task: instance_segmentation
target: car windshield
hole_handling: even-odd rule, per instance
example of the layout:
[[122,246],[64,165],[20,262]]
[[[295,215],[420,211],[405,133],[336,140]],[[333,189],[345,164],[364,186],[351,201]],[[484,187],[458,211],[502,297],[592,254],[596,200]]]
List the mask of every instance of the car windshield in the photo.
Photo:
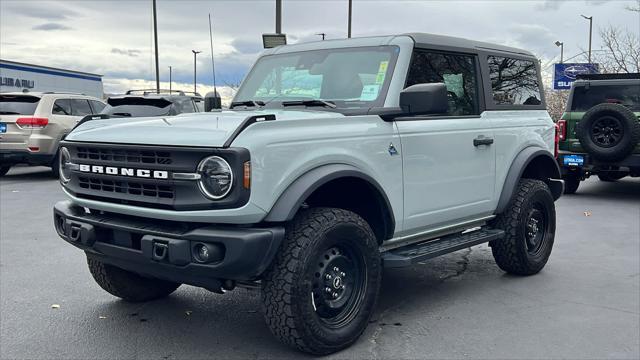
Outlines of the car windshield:
[[172,103],[166,99],[154,98],[125,97],[123,98],[109,98],[107,101],[107,106],[100,112],[103,114],[131,117],[148,117],[169,115],[171,110]]
[[571,111],[586,111],[596,105],[604,103],[610,103],[623,105],[633,111],[640,111],[640,83],[636,84],[625,85],[587,86],[581,86],[575,87],[571,107]]
[[371,47],[336,49],[327,49],[265,56],[258,60],[238,91],[232,105],[259,106],[272,104],[276,106],[286,106],[295,105],[332,107],[333,103],[339,108],[368,108],[382,104],[399,49],[394,46]]
[[40,100],[40,98],[35,96],[13,95],[0,95],[0,115],[33,115],[35,111]]

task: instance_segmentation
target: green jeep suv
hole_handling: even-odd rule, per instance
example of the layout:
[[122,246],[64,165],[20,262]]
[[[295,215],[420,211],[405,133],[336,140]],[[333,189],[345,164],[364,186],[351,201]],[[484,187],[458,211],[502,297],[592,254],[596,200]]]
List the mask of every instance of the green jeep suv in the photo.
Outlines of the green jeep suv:
[[640,177],[640,74],[593,74],[580,76],[572,87],[565,111],[558,123],[559,143],[558,159],[565,182],[565,193],[571,194],[576,192],[580,182],[592,175],[597,175],[601,181],[615,181],[627,176]]

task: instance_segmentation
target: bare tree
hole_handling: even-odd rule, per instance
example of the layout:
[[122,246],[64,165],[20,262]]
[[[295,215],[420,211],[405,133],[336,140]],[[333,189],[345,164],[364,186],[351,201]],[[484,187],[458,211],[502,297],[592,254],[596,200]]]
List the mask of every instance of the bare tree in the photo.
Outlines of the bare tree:
[[595,58],[600,65],[602,72],[611,73],[635,73],[640,72],[640,40],[637,35],[628,30],[609,25],[609,26],[600,30],[600,35],[603,45],[605,51],[596,53]]
[[546,106],[549,113],[554,122],[557,122],[560,118],[565,110],[566,105],[569,93],[569,90],[555,90],[549,87],[545,87],[545,92]]

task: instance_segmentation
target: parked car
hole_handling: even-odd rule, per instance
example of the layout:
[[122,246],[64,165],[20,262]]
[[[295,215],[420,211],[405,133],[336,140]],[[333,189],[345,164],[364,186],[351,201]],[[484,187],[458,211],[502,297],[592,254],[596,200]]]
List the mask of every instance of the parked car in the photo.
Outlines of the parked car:
[[5,175],[13,165],[21,163],[25,164],[51,166],[54,176],[58,177],[58,144],[72,129],[80,119],[87,115],[101,112],[106,105],[99,99],[80,94],[46,92],[42,93],[18,92],[0,93],[0,176]]
[[97,283],[108,292],[127,301],[142,302],[168,296],[182,284],[196,285],[221,294],[238,286],[261,289],[265,319],[273,334],[286,344],[313,354],[330,354],[352,345],[367,327],[380,291],[382,267],[402,267],[487,242],[499,267],[510,274],[531,275],[543,270],[553,248],[556,219],[554,202],[564,191],[560,171],[554,156],[556,128],[545,108],[539,63],[531,53],[515,48],[431,34],[409,34],[289,45],[266,50],[251,69],[228,111],[133,121],[109,125],[109,120],[94,120],[78,126],[62,144],[61,183],[69,199],[54,205],[54,224],[59,237],[86,252],[89,269]]
[[185,113],[204,112],[204,99],[199,93],[187,93],[183,91],[175,91],[163,90],[159,93],[154,89],[144,89],[142,90],[130,90],[124,95],[111,96],[107,100],[107,106],[102,110],[101,114],[111,115],[121,117],[139,117],[170,116]]
[[603,181],[615,181],[627,176],[640,177],[640,74],[594,74],[592,75],[583,75],[573,84],[564,113],[558,123],[560,129],[559,154],[558,158],[565,182],[565,193],[571,194],[576,192],[581,181],[595,174]]

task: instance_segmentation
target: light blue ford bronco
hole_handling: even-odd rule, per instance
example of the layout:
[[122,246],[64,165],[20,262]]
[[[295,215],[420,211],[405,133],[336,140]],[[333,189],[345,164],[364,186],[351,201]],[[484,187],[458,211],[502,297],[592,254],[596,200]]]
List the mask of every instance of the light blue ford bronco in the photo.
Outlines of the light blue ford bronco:
[[222,293],[238,286],[261,289],[265,320],[275,336],[285,343],[312,354],[328,354],[352,345],[365,330],[377,301],[384,267],[403,267],[478,244],[488,243],[499,267],[509,273],[527,276],[541,271],[551,254],[556,224],[554,201],[560,197],[564,187],[554,153],[557,131],[545,108],[538,62],[532,54],[519,49],[449,37],[424,34],[409,34],[288,45],[264,51],[248,74],[228,110],[148,119],[109,119],[84,122],[68,135],[60,150],[61,185],[69,199],[54,205],[54,224],[59,237],[86,252],[90,272],[103,289],[127,301],[147,301],[169,295],[183,283]]

